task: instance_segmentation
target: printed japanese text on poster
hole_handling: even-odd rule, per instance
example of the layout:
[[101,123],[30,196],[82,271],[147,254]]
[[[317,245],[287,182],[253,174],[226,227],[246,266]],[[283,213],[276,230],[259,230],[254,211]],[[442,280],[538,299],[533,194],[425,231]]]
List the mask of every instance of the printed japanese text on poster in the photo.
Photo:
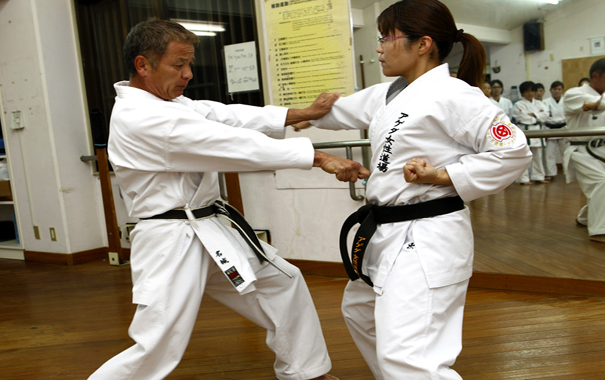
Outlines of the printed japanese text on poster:
[[310,105],[321,92],[340,92],[343,97],[354,92],[354,75],[352,55],[352,43],[349,6],[348,0],[291,0],[285,1],[265,0],[266,26],[273,100],[273,104],[293,108],[302,108]]

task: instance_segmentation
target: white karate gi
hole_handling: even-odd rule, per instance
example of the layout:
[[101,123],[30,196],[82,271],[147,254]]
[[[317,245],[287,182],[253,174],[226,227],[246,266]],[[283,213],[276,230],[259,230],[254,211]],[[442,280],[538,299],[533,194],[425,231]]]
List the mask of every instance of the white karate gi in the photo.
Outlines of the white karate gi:
[[[567,183],[571,182],[577,178],[579,185],[587,199],[588,213],[587,223],[589,236],[605,234],[605,163],[595,158],[588,153],[585,146],[570,145],[565,151],[563,159],[563,165],[566,175]],[[585,101],[596,101],[603,97],[588,84],[582,86],[570,89],[564,94],[564,102],[565,116],[568,129],[601,127],[605,126],[605,117],[603,113],[605,109],[605,102],[601,101],[600,106],[595,110],[587,112],[582,111],[582,107]],[[590,141],[591,137],[570,137],[571,142],[578,141]],[[579,211],[578,218],[582,217],[582,210]]]
[[[376,205],[403,205],[460,195],[465,202],[502,190],[523,172],[532,158],[522,132],[510,123],[504,112],[493,105],[480,90],[449,76],[448,64],[444,64],[422,75],[400,93],[387,105],[385,101],[389,84],[379,84],[338,100],[329,114],[312,124],[325,129],[368,129],[373,155],[371,163],[372,174],[367,185],[367,200]],[[372,278],[374,290],[360,280],[348,282],[343,301],[343,313],[352,336],[376,378],[393,380],[410,379],[460,379],[459,375],[450,369],[461,349],[462,323],[463,310],[468,280],[472,274],[473,240],[469,209],[430,218],[379,225],[367,248],[362,270]],[[408,183],[404,180],[403,165],[417,156],[439,169],[447,169],[454,186]]]
[[[546,119],[548,115],[546,107],[542,102],[535,99],[531,102],[524,98],[514,104],[512,111],[512,116],[515,120],[517,124],[521,128],[528,131],[541,129],[541,125]],[[532,152],[533,156],[531,167],[523,173],[517,181],[521,183],[525,183],[530,181],[544,181],[545,175],[543,156],[543,152],[544,142],[542,138],[531,138],[527,140]],[[529,116],[530,113],[534,114],[537,117]]]
[[508,117],[511,117],[511,115],[513,104],[509,99],[501,96],[499,100],[497,102],[493,97],[489,97],[493,104],[494,104],[504,111]]
[[[552,138],[547,138],[545,143],[544,154],[545,176],[553,177],[557,175],[557,157],[562,158],[565,150],[569,145],[569,143],[566,139],[559,137]],[[544,99],[543,103],[547,108],[548,116],[545,121],[544,125],[544,129],[552,129],[547,125],[552,124],[556,124],[565,123],[565,117],[563,105],[563,98],[560,98],[558,102],[553,98],[552,97]],[[564,129],[564,127],[559,129]]]
[[[279,379],[310,379],[327,373],[331,367],[317,314],[300,270],[275,255],[276,249],[266,244],[262,246],[269,257],[293,276],[289,278],[267,263],[262,264],[239,234],[216,217],[195,220],[192,214],[189,220],[141,220],[132,233],[131,261],[133,284],[133,302],[139,305],[128,333],[137,343],[107,362],[89,378],[96,380],[154,380],[166,377],[179,362],[189,341],[203,294],[207,294],[268,330],[267,344],[276,354],[274,369]],[[280,140],[264,136],[283,137],[287,109],[269,106],[263,108],[203,101],[193,101],[182,96],[170,101],[164,101],[145,91],[128,86],[128,81],[115,84],[117,96],[111,119],[108,151],[117,179],[124,194],[130,201],[129,216],[145,218],[177,208],[189,210],[209,205],[219,198],[218,171],[272,170],[286,168],[311,169],[314,157],[311,141],[303,138]],[[234,280],[230,281],[226,272],[231,273]]]

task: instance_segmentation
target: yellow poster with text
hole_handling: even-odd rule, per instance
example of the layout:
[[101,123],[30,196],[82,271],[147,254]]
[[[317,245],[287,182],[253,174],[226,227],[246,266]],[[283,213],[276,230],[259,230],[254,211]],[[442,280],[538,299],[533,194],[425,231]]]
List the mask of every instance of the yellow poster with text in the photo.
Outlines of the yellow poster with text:
[[342,96],[351,95],[354,91],[355,84],[352,54],[352,41],[349,4],[348,0],[291,0],[285,1],[265,0],[265,11],[271,85],[272,85],[273,104],[291,108],[303,108],[311,104],[321,92],[340,92]]

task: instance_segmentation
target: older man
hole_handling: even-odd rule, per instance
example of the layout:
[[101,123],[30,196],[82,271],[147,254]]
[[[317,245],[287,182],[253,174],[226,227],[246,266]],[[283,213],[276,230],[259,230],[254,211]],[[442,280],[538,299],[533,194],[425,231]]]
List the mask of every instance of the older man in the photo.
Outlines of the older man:
[[[591,137],[572,137],[571,146],[566,149],[564,154],[563,163],[568,183],[577,178],[579,185],[587,199],[587,204],[578,215],[578,221],[582,221],[586,210],[588,211],[587,220],[588,231],[591,241],[605,243],[605,162],[603,161],[605,146],[600,145],[600,141],[595,141],[592,148],[588,146]],[[584,84],[580,87],[570,89],[565,94],[563,99],[567,129],[599,127],[605,126],[605,118],[602,113],[605,109],[605,102],[601,102],[605,91],[605,58],[595,61],[590,69],[590,82]]]
[[[240,215],[219,200],[218,172],[320,167],[343,181],[354,181],[370,173],[357,163],[313,150],[311,142],[303,138],[281,140],[285,126],[298,121],[318,118],[327,113],[338,96],[334,94],[323,94],[307,109],[295,110],[269,106],[263,108],[192,100],[181,96],[190,78],[197,37],[178,24],[170,21],[153,20],[140,23],[132,29],[125,42],[124,57],[130,73],[130,80],[115,84],[117,96],[110,123],[109,156],[127,203],[130,216],[141,218],[132,235],[131,260],[133,283],[133,302],[138,305],[129,332],[136,344],[105,363],[89,378],[96,380],[152,380],[165,378],[178,364],[187,346],[204,292],[268,330],[267,343],[277,356],[274,367],[278,379],[337,379],[327,374],[331,366],[318,317],[307,287],[299,270],[279,257],[273,247],[258,241],[250,227]],[[221,222],[219,215],[236,224],[238,231]]]

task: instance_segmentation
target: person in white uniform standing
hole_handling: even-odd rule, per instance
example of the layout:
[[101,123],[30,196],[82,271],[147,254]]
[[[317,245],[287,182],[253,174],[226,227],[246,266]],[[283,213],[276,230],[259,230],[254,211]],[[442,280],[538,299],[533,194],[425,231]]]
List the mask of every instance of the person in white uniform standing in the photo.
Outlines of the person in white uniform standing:
[[[562,98],[564,87],[562,81],[554,81],[550,87],[551,97],[544,99],[543,102],[547,108],[548,116],[545,121],[545,128],[553,130],[564,129],[566,125]],[[569,143],[565,138],[558,137],[546,138],[546,145],[544,149],[545,180],[551,181],[556,176],[558,171],[557,166],[557,157],[563,157],[563,154]]]
[[[378,17],[378,28],[383,37],[377,50],[384,75],[399,78],[392,83],[379,84],[338,100],[328,114],[309,124],[328,129],[368,129],[372,148],[372,173],[367,184],[368,203],[346,220],[341,235],[341,253],[351,280],[345,288],[342,309],[349,331],[376,379],[401,380],[462,379],[451,367],[462,349],[462,326],[465,298],[473,262],[473,238],[469,210],[463,203],[499,191],[513,182],[529,165],[531,157],[523,132],[510,123],[504,111],[492,104],[480,90],[486,60],[485,51],[476,38],[458,29],[448,8],[437,0],[404,0],[391,5]],[[456,42],[462,42],[465,51],[456,78],[450,77],[448,65],[443,62]],[[347,251],[347,232],[357,221],[361,223],[352,243],[350,260]]]
[[509,99],[502,96],[503,88],[503,83],[499,80],[495,80],[491,81],[491,88],[492,88],[490,100],[496,105],[501,108],[510,118],[513,104]]
[[[358,163],[315,151],[309,139],[283,139],[285,126],[297,121],[323,116],[337,98],[338,94],[322,94],[309,108],[298,110],[269,106],[263,108],[188,99],[181,95],[192,76],[191,67],[198,38],[178,23],[153,19],[139,24],[130,31],[124,46],[124,58],[131,80],[115,84],[117,95],[110,122],[109,157],[123,194],[128,200],[128,215],[142,219],[132,233],[131,261],[133,284],[133,301],[137,307],[129,332],[136,344],[108,361],[89,377],[93,380],[156,380],[165,378],[178,364],[187,346],[204,292],[267,330],[267,344],[276,354],[274,369],[278,379],[337,379],[327,373],[331,367],[319,320],[307,287],[299,270],[276,255],[276,249],[256,239],[252,229],[234,209],[219,200],[218,172],[320,167],[343,181],[354,181],[370,173]],[[222,222],[223,218],[239,226],[237,230]]]
[[[538,130],[542,129],[542,124],[548,116],[545,105],[541,102],[534,99],[536,91],[536,84],[530,81],[525,81],[519,87],[520,91],[522,95],[522,99],[514,104],[511,115],[515,120],[518,125],[527,131]],[[532,181],[544,184],[550,183],[545,178],[543,155],[544,142],[542,138],[531,138],[527,140],[532,152],[533,156],[531,167],[522,174],[518,180],[521,185],[532,185]]]
[[[577,178],[580,187],[587,199],[587,205],[580,210],[577,220],[587,222],[588,232],[591,240],[605,244],[605,144],[602,138],[594,139],[590,137],[570,137],[571,145],[564,151],[563,164],[567,182],[571,182]],[[605,126],[605,118],[602,113],[605,109],[605,102],[602,101],[605,90],[605,57],[594,62],[590,69],[590,82],[568,90],[563,97],[566,123],[568,129],[592,128]]]

